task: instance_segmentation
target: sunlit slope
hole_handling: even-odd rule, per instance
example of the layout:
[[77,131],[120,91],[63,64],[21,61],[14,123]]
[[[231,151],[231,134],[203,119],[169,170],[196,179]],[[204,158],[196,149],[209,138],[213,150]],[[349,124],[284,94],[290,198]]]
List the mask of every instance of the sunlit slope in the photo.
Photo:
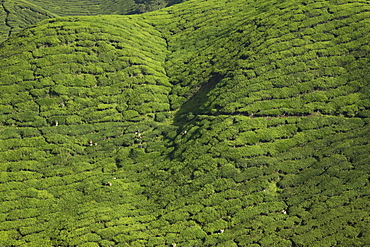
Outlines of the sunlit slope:
[[[226,2],[220,1],[206,1],[194,3],[187,3],[160,11],[169,14],[158,20],[160,26],[166,19],[164,31],[171,53],[166,64],[171,83],[175,85],[173,93],[170,97],[175,108],[180,105],[202,86],[209,91],[213,86],[217,87],[205,98],[203,108],[208,107],[208,111],[223,113],[240,113],[250,115],[309,115],[316,110],[328,114],[345,114],[352,117],[369,107],[369,102],[365,99],[368,95],[369,69],[368,71],[369,56],[370,6],[367,1],[340,1],[333,3],[326,1],[311,3],[303,1],[292,1],[281,3],[270,1],[251,3],[245,6],[243,1]],[[206,85],[212,77],[218,80],[225,79],[216,86],[215,79]]]
[[56,16],[39,6],[31,4],[29,2],[18,0],[2,0],[0,3],[0,43],[2,42],[12,35],[16,34],[23,29],[29,26],[34,24],[39,21]]
[[370,8],[370,4],[352,3],[346,3],[330,4],[326,1],[311,4],[282,6],[278,9],[257,17],[255,30],[251,31],[249,45],[241,52],[238,62],[239,71],[235,71],[219,85],[208,101],[211,109],[217,108],[220,113],[236,113],[259,116],[298,115],[309,115],[317,111],[327,115],[364,116],[369,117],[369,72]]
[[288,1],[228,2],[216,1],[192,1],[156,12],[128,17],[75,17],[47,20],[9,40],[0,49],[1,101],[0,190],[0,245],[69,246],[254,246],[365,246],[369,245],[369,120],[369,36],[368,27],[370,9],[367,1],[346,1],[326,2]]
[[[168,127],[161,129],[160,122],[166,121],[167,113],[160,113],[169,110],[167,95],[171,88],[163,68],[167,44],[158,36],[158,32],[138,19],[133,20],[129,17],[102,17],[98,18],[66,18],[46,21],[10,40],[1,47],[1,154],[1,245],[20,245],[30,242],[35,245],[75,245],[90,241],[112,246],[112,238],[127,231],[127,227],[117,227],[116,222],[120,217],[139,216],[146,212],[135,209],[147,205],[143,196],[130,196],[139,192],[139,186],[125,180],[132,171],[122,171],[123,164],[131,164],[129,153],[134,158],[136,150],[149,156],[157,156],[164,143],[159,133],[170,131]],[[102,232],[109,224],[116,226],[113,234]],[[128,219],[133,224],[140,219],[141,224],[147,219],[139,218]],[[135,134],[139,129],[143,136]]]
[[115,14],[120,15],[124,15],[133,12],[137,7],[135,1],[131,0],[108,1],[98,0],[90,0],[56,1],[34,0],[27,1],[19,0],[2,0],[0,3],[0,43],[2,42],[12,35],[16,34],[20,31],[35,24],[41,20],[58,16],[80,16],[103,15],[111,15]]
[[[297,246],[368,245],[369,169],[370,156],[369,99],[369,29],[370,7],[367,1],[330,3],[326,1],[314,2],[296,1],[282,4],[266,1],[242,7],[243,2],[206,2],[189,3],[165,10],[178,24],[168,21],[164,33],[172,52],[166,64],[168,73],[174,86],[170,96],[173,108],[180,106],[174,122],[180,129],[168,161],[151,167],[153,176],[158,178],[157,183],[153,181],[148,195],[166,208],[159,220],[167,237],[157,237],[157,244],[175,239],[179,245],[192,246]],[[161,25],[164,18],[155,20]],[[218,234],[224,228],[224,233]]]
[[67,1],[59,0],[55,1],[39,0],[31,0],[27,1],[36,5],[41,6],[51,12],[61,16],[91,15],[106,14],[104,15],[113,14],[126,14],[130,12],[134,8],[135,1],[131,0],[106,1],[104,0],[71,0]]
[[[327,117],[318,115],[308,117],[250,118],[246,116],[228,116],[222,115],[217,117],[199,116],[191,123],[182,128],[188,132],[175,138],[176,148],[171,162],[159,164],[152,168],[152,173],[159,177],[149,196],[165,207],[165,211],[159,220],[164,225],[162,229],[177,235],[178,243],[198,246],[245,246],[251,244],[258,246],[278,245],[283,246],[320,246],[344,245],[364,246],[369,244],[368,226],[369,188],[369,145],[368,138],[370,131],[368,119],[336,117]],[[225,229],[223,235],[217,234],[220,229]]]

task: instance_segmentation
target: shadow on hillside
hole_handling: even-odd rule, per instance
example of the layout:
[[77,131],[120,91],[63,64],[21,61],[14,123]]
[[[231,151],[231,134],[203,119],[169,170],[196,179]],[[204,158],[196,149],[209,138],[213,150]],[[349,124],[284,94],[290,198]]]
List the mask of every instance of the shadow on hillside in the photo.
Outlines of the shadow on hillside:
[[[206,82],[202,84],[199,88],[186,102],[182,104],[180,108],[174,116],[173,125],[177,126],[177,134],[185,134],[184,131],[186,131],[187,126],[197,119],[196,116],[200,114],[210,114],[209,109],[207,109],[205,105],[208,100],[208,96],[209,92],[213,90],[219,81],[220,82],[223,78],[223,76],[219,74],[212,74],[212,77]],[[172,159],[174,158],[174,154],[176,150],[176,145],[174,139],[170,138],[170,140],[175,147],[168,155],[169,158]]]
[[213,89],[214,89],[218,82],[220,82],[223,78],[223,76],[219,74],[213,74],[211,78],[207,82],[202,84],[198,90],[182,105],[174,117],[174,125],[181,127],[182,126],[188,123],[193,119],[194,119],[196,115],[202,114],[206,114],[207,109],[204,106],[208,99],[208,93]]

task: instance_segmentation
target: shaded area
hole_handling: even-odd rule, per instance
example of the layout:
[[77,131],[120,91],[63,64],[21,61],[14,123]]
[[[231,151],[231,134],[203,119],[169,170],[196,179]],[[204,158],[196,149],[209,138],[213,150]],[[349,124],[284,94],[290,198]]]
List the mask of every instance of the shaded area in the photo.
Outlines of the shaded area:
[[183,125],[192,120],[196,115],[200,114],[204,114],[209,110],[204,107],[204,105],[208,100],[208,95],[210,91],[214,89],[217,84],[224,78],[221,74],[214,73],[210,79],[206,83],[202,84],[199,88],[180,108],[176,114],[174,118],[174,124],[178,126]]
[[[361,55],[345,56],[348,45],[366,50],[368,31],[359,27],[367,22],[366,9],[338,5],[331,8],[330,13],[338,13],[343,22],[332,32],[348,33],[350,37],[321,35],[314,30],[331,30],[333,16],[328,16],[322,2],[304,5],[316,16],[306,16],[293,2],[276,5],[268,0],[256,3],[270,13],[258,16],[243,11],[251,8],[243,1],[233,1],[223,5],[216,1],[191,2],[147,16],[142,20],[140,16],[62,18],[43,23],[4,44],[1,50],[0,144],[0,219],[0,246],[112,246],[125,244],[131,246],[294,246],[369,246],[369,237],[367,230],[369,201],[369,121],[365,114],[368,108],[368,81],[365,76],[368,60],[355,59]],[[325,114],[303,117],[298,114],[312,114],[316,109]],[[352,24],[354,18],[363,19],[362,23]],[[343,67],[343,63],[351,63],[351,69]],[[316,18],[319,11],[324,13],[321,19]],[[255,27],[249,24],[260,18]],[[358,111],[363,118],[355,118]]]

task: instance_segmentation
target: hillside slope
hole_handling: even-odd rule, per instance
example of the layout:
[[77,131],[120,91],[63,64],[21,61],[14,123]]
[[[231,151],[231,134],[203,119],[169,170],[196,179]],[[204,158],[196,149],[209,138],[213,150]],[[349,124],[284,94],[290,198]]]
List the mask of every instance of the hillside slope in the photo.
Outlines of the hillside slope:
[[[3,234],[2,240],[10,240],[0,244],[17,245],[30,241],[34,244],[61,245],[75,245],[84,240],[74,239],[75,229],[96,222],[100,226],[96,229],[104,229],[108,222],[113,222],[123,216],[129,217],[135,207],[146,206],[139,194],[132,200],[130,194],[136,194],[137,185],[126,182],[126,178],[132,180],[126,171],[117,170],[117,166],[123,166],[118,160],[131,150],[141,150],[138,146],[145,142],[149,155],[154,155],[155,146],[161,143],[161,137],[156,137],[161,130],[154,118],[166,118],[166,114],[158,115],[155,113],[170,110],[167,95],[171,88],[163,67],[166,54],[166,43],[152,27],[136,18],[115,16],[111,17],[64,18],[48,20],[33,28],[29,29],[4,45],[1,52],[1,122],[3,126],[1,133],[2,138],[1,160],[2,180],[2,209],[5,217],[2,226]],[[150,131],[153,136],[146,136],[142,139],[135,138],[134,132],[138,130]],[[116,172],[115,176],[119,178],[112,188],[106,186]],[[19,224],[13,220],[19,218],[24,219]],[[96,233],[92,239],[102,239]],[[112,238],[101,233],[107,241]],[[116,194],[116,199],[111,198],[112,194]],[[91,218],[92,222],[88,222],[86,217]],[[18,209],[19,204],[24,206]]]
[[67,17],[45,20],[9,39],[0,48],[0,216],[0,245],[69,246],[203,246],[369,246],[369,165],[370,149],[369,48],[370,6],[367,1],[308,1],[300,0],[285,2],[270,0],[256,2],[211,0],[207,1],[192,1],[143,15],[117,16]]
[[106,14],[104,15],[113,14],[126,14],[132,11],[134,8],[135,1],[131,0],[118,0],[114,1],[94,0],[75,0],[63,1],[59,0],[55,1],[37,0],[30,0],[28,1],[38,6],[41,6],[51,12],[56,14],[60,16],[74,16],[91,15]]
[[42,0],[0,0],[0,43],[4,41],[11,36],[26,28],[31,26],[44,19],[60,16],[83,16],[106,15],[120,15],[135,14],[157,10],[180,2],[182,1],[162,0],[117,0],[113,1],[97,0],[67,0],[69,1],[59,0],[50,1]]
[[1,0],[0,11],[0,43],[4,41],[12,35],[16,34],[23,29],[28,27],[44,19],[55,17],[55,15],[38,6],[32,4],[28,2],[20,0],[15,1],[13,0]]

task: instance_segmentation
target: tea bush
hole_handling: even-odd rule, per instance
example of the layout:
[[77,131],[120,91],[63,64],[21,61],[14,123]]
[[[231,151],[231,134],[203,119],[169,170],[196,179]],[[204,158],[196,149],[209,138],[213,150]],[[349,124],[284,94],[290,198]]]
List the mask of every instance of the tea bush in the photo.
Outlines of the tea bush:
[[[60,17],[42,21],[5,41],[0,48],[0,220],[0,245],[157,246],[161,245],[196,246],[339,245],[368,246],[367,226],[369,155],[369,103],[367,66],[369,6],[364,1],[316,2],[291,1],[278,3],[268,0],[253,2],[212,0],[203,2],[191,1],[150,13],[130,16],[90,16]],[[74,15],[81,4],[86,5],[82,14],[113,13],[120,14],[128,5],[95,1],[71,1],[58,11],[60,15]],[[46,9],[55,10],[57,4],[37,0],[30,3],[43,3]],[[4,1],[0,11],[7,10],[11,1]],[[11,8],[19,12],[23,3]]]

